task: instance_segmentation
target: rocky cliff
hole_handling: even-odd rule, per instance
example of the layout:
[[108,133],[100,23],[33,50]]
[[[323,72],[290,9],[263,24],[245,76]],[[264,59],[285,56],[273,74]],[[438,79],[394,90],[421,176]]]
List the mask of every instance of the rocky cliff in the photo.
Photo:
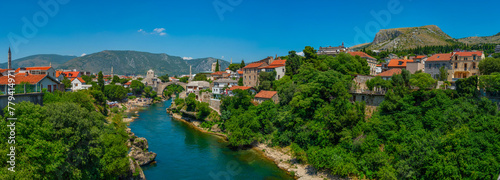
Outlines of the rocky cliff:
[[401,28],[380,30],[376,35],[374,41],[369,45],[367,49],[378,49],[382,50],[403,49],[415,48],[421,46],[451,45],[457,41],[445,33],[438,27],[434,25],[428,25],[428,26],[405,28]]

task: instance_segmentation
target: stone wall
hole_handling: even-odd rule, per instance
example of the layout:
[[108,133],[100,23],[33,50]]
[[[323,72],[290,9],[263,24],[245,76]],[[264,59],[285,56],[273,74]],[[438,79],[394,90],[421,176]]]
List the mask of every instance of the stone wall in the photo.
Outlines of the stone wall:
[[[10,102],[17,104],[21,102],[26,102],[24,101],[35,103],[33,104],[43,105],[43,97],[44,93],[33,93],[29,94],[14,94],[14,97],[16,99]],[[9,103],[8,97],[10,96],[6,95],[0,95],[0,107],[2,110],[6,107],[8,106],[8,101]],[[0,111],[0,115],[1,113],[3,116],[3,111]]]
[[352,98],[351,101],[354,102],[362,102],[362,101],[366,102],[366,105],[369,106],[378,106],[384,101],[385,97],[385,95],[379,94],[373,94],[355,93],[350,93],[352,94]]
[[220,100],[210,100],[210,107],[211,107],[216,110],[220,112],[220,108],[221,102]]

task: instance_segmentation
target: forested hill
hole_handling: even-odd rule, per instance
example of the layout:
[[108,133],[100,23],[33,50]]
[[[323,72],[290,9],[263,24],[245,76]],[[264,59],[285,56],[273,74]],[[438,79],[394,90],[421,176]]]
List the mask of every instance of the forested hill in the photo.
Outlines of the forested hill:
[[[72,59],[76,58],[76,56],[68,56],[52,54],[40,54],[38,55],[34,55],[18,59],[12,60],[12,66],[13,68],[26,67],[47,66],[52,65],[52,67],[57,68],[62,64]],[[4,63],[0,64],[0,68],[5,69],[8,67],[7,61],[6,63]]]
[[[189,74],[189,66],[192,65],[192,72],[195,73],[203,71],[210,71],[212,63],[216,62],[218,59],[210,58],[205,58],[189,60],[185,60],[178,56],[171,56],[167,54],[157,54],[145,52],[131,51],[110,51],[106,50],[101,52],[91,54],[73,59],[61,65],[59,68],[68,69],[73,69],[89,71],[96,73],[100,71],[106,74],[111,74],[111,67],[113,67],[114,74],[145,74],[149,69],[153,69],[157,75],[168,73],[170,75],[174,75]],[[220,60],[219,61],[223,70],[229,66],[229,62]]]

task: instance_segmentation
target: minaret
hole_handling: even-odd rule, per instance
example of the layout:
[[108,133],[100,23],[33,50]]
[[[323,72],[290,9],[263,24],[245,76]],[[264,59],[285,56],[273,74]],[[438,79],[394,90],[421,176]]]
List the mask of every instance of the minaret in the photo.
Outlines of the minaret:
[[191,80],[192,76],[192,66],[190,66],[190,73],[189,80]]
[[51,62],[49,64],[50,67],[52,67]]
[[113,65],[111,68],[111,77],[115,77],[113,75]]
[[12,69],[11,62],[11,51],[9,46],[8,55],[8,69]]
[[232,59],[231,57],[230,64],[232,64]]

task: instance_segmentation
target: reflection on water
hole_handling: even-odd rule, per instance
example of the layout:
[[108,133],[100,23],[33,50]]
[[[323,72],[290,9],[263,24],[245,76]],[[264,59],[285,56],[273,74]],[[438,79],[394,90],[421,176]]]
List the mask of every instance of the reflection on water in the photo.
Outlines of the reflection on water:
[[152,105],[139,113],[139,118],[130,123],[130,127],[135,134],[140,137],[144,137],[148,140],[150,150],[158,154],[156,159],[157,163],[143,168],[146,176],[148,180],[161,179],[219,179],[223,180],[228,179],[292,179],[288,174],[279,168],[272,162],[264,158],[253,150],[246,150],[234,151],[229,149],[226,142],[215,136],[200,132],[194,129],[184,122],[173,120],[168,115],[165,110],[170,105],[171,101]]

